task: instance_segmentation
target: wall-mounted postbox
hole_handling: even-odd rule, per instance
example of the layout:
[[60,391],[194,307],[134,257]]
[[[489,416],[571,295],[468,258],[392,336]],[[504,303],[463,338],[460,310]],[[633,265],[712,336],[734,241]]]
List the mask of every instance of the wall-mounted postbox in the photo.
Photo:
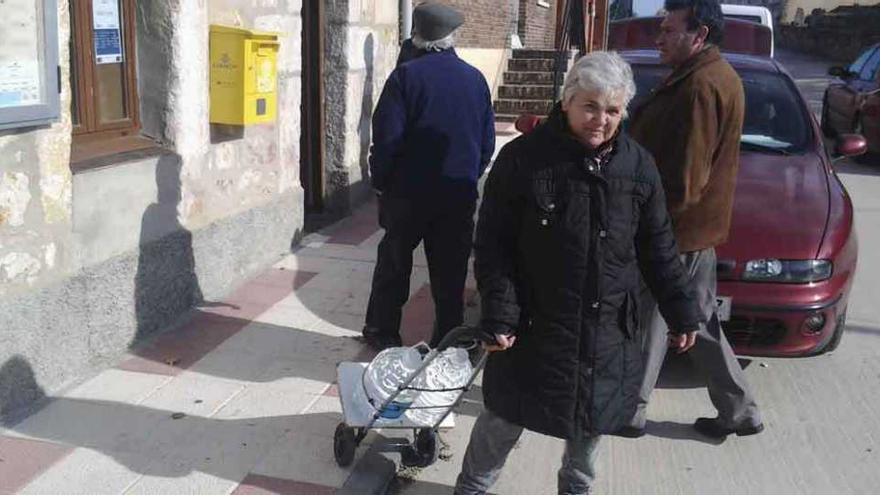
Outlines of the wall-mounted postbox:
[[278,33],[263,32],[219,25],[211,25],[210,33],[210,122],[218,124],[242,125],[275,122],[277,113],[277,58],[279,46]]

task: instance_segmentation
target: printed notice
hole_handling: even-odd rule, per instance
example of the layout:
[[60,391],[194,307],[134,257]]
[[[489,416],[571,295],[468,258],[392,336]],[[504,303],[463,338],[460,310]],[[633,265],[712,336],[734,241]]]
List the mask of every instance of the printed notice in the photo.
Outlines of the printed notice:
[[93,23],[95,54],[96,64],[122,63],[123,59],[123,47],[121,35],[119,4],[119,0],[93,0]]
[[42,31],[40,24],[42,17],[39,0],[2,0],[3,13],[0,17],[0,108],[36,105],[42,103],[42,87],[40,65],[43,41],[41,37]]

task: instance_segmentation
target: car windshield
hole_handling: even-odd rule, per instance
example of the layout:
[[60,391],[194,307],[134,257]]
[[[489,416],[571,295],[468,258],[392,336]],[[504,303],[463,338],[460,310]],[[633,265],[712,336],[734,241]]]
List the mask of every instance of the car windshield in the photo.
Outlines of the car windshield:
[[[746,97],[745,121],[741,141],[741,147],[746,150],[770,153],[798,153],[804,151],[809,142],[811,134],[808,116],[792,82],[784,75],[762,71],[740,70]],[[635,109],[645,101],[653,89],[659,86],[668,73],[668,69],[659,66],[633,65],[637,89],[637,93],[630,108]]]

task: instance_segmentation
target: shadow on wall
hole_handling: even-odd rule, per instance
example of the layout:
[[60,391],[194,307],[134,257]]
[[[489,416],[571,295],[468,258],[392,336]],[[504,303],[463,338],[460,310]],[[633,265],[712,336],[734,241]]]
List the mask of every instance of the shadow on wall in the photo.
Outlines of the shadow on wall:
[[5,425],[13,424],[26,414],[33,407],[45,403],[46,395],[43,389],[39,385],[29,362],[23,356],[15,355],[7,360],[0,368],[0,413],[0,424]]
[[169,154],[161,158],[156,168],[157,199],[144,212],[141,223],[140,246],[134,291],[137,328],[133,344],[170,325],[185,312],[203,300],[202,293],[195,271],[195,261],[193,251],[192,234],[181,225],[178,218],[178,206],[181,200],[181,161],[179,155]]

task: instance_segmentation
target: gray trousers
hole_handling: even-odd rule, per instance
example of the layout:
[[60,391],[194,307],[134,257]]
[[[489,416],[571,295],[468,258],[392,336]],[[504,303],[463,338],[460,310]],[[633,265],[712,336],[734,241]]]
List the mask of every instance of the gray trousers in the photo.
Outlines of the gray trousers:
[[[497,480],[508,456],[523,432],[523,428],[507,421],[488,410],[484,410],[475,423],[463,461],[462,470],[458,477],[454,495],[484,495]],[[558,495],[585,495],[591,493],[591,486],[595,477],[595,463],[600,436],[586,436],[582,439],[566,441],[562,464],[558,472]]]
[[[718,413],[723,426],[731,428],[761,425],[761,416],[747,382],[743,371],[722,331],[716,310],[716,258],[714,247],[705,250],[685,253],[680,256],[688,270],[697,292],[700,307],[707,323],[698,330],[695,346],[687,353],[707,380],[709,396]],[[636,428],[645,428],[646,411],[649,398],[656,384],[668,347],[668,328],[657,307],[657,303],[648,290],[644,289],[640,298],[642,328],[646,331],[643,352],[645,371],[639,395],[637,410],[629,425]]]

